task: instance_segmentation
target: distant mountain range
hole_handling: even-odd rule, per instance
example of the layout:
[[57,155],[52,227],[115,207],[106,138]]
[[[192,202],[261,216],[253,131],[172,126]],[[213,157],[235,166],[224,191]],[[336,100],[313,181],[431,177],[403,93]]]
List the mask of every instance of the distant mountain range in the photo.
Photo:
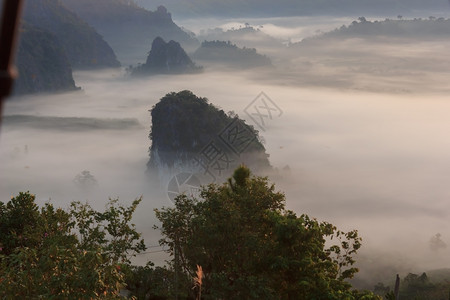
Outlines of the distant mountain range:
[[192,56],[195,59],[199,61],[203,64],[207,64],[213,66],[223,66],[235,69],[245,69],[259,67],[271,66],[272,64],[270,59],[266,56],[257,53],[256,48],[240,48],[228,41],[219,41],[204,41],[199,49],[196,50]]
[[368,21],[365,17],[360,17],[357,21],[353,21],[350,25],[341,27],[329,32],[316,36],[305,39],[303,43],[316,40],[335,38],[339,39],[354,38],[370,39],[379,38],[392,38],[398,41],[409,39],[419,40],[448,39],[450,36],[450,19],[430,17],[425,19],[420,18],[410,19],[404,19],[400,16],[396,19],[387,19],[383,21]]
[[134,1],[130,0],[62,0],[62,3],[75,12],[97,30],[113,48],[117,54],[120,60],[126,64],[139,62],[145,56],[152,41],[157,37],[161,37],[165,40],[174,40],[178,42],[186,49],[194,49],[198,47],[199,43],[196,39],[184,31],[173,22],[171,15],[166,8],[159,4],[152,7],[156,11],[151,11],[137,6]]
[[221,28],[216,28],[207,30],[202,33],[199,38],[204,41],[212,41],[216,40],[221,41],[229,41],[235,44],[239,47],[246,47],[255,48],[259,50],[266,48],[284,47],[281,41],[276,38],[265,33],[258,27],[255,27],[247,25],[247,26],[239,28],[233,28],[228,30],[224,30]]
[[[399,14],[416,13],[420,11],[426,11],[426,13],[448,11],[450,10],[449,2],[446,0],[339,0],[280,0],[276,1],[266,0],[230,0],[226,1],[218,0],[165,0],[164,5],[178,18],[208,17],[213,16],[234,17],[265,17],[288,16],[321,15],[340,15],[344,16],[355,15],[386,15],[391,16]],[[160,4],[161,0],[135,0],[138,4],[144,7],[150,8]]]
[[[176,40],[189,47],[197,48],[199,44],[197,40],[177,26],[172,20],[171,15],[162,5],[154,12],[139,7],[131,0],[31,0],[26,2],[23,18],[23,33],[17,58],[20,78],[16,84],[15,94],[72,90],[76,88],[72,75],[72,69],[90,69],[114,67],[119,67],[120,64],[116,57],[115,51],[120,53],[125,62],[138,62],[144,59],[153,39],[160,36],[168,40]],[[97,30],[105,36],[107,41],[99,34]],[[114,50],[110,47],[109,42],[114,45]]]
[[[321,86],[328,86],[387,93],[414,93],[435,90],[445,86],[445,79],[449,69],[450,61],[449,57],[443,54],[450,37],[450,20],[437,18],[417,19],[404,19],[400,17],[381,21],[370,21],[362,17],[348,25],[342,26],[329,32],[306,38],[298,43],[290,44],[283,53],[285,60],[278,62],[277,66],[284,65],[283,72],[277,78],[282,78],[283,84],[290,81],[292,85],[301,82],[308,85]],[[441,89],[446,92],[446,88]]]

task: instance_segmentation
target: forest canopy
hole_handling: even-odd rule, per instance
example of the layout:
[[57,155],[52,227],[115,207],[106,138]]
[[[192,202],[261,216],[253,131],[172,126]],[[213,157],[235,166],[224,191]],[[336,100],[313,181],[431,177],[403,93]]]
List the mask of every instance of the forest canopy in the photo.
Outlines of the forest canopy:
[[177,296],[185,299],[380,299],[372,293],[354,290],[348,280],[358,271],[354,266],[353,256],[361,246],[361,239],[356,231],[342,232],[330,223],[318,221],[306,215],[297,216],[294,212],[285,209],[285,196],[264,178],[252,176],[248,168],[241,165],[227,183],[202,187],[200,200],[182,195],[176,198],[175,207],[155,209],[162,235],[160,244],[166,246],[173,259],[168,265],[155,268],[151,261],[145,266],[133,266],[129,258],[146,250],[144,241],[132,223],[132,217],[141,199],[134,200],[129,207],[119,204],[117,199],[110,201],[104,212],[94,211],[89,204],[73,202],[67,211],[47,203],[42,208],[36,204],[34,195],[28,192],[19,194],[6,203],[0,202],[0,296],[5,297],[34,297],[113,298],[134,297],[138,299],[172,299]]
[[[353,256],[361,246],[361,239],[356,231],[342,232],[330,223],[318,221],[306,215],[297,216],[294,212],[285,209],[285,194],[275,191],[274,185],[269,183],[267,178],[251,176],[249,169],[242,166],[235,170],[233,177],[221,185],[213,184],[203,188],[200,193],[200,199],[182,195],[175,199],[175,207],[157,209],[156,214],[161,223],[162,238],[161,243],[169,248],[174,260],[175,272],[182,274],[186,278],[194,278],[200,266],[204,275],[202,295],[207,299],[361,299],[378,299],[370,293],[355,291],[347,281],[358,271],[353,265],[355,261]],[[180,285],[179,289],[182,296],[188,296],[193,287],[187,280],[185,286]],[[195,286],[198,294],[201,287]]]

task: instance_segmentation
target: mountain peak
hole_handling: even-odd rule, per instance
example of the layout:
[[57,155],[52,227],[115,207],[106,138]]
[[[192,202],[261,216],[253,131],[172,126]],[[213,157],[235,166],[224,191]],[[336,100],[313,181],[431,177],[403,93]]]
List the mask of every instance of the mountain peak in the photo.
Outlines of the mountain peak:
[[168,12],[166,7],[162,5],[161,5],[157,8],[156,12],[162,14],[168,14],[170,15]]
[[201,70],[201,68],[196,66],[178,42],[172,40],[166,43],[161,37],[157,37],[153,40],[151,49],[145,64],[137,68],[133,71],[133,75],[140,74],[172,74],[195,73]]
[[165,46],[166,44],[166,43],[163,38],[162,38],[158,36],[158,37],[155,38],[152,43],[152,48],[151,48],[152,50],[156,49],[160,49],[160,48]]

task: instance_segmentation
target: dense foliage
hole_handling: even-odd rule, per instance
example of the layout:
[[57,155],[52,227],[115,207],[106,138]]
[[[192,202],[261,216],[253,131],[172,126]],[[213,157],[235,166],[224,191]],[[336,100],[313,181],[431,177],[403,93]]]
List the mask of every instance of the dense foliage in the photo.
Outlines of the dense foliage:
[[[409,273],[400,281],[399,290],[399,299],[429,300],[446,300],[450,299],[450,283],[447,273],[445,277],[438,280],[431,280],[425,272],[420,275]],[[389,286],[386,286],[379,282],[374,288],[374,292],[379,295],[385,295],[386,299],[395,299],[394,293]]]
[[185,90],[177,93],[173,92],[164,96],[151,110],[152,126],[149,138],[153,141],[151,149],[155,149],[166,152],[174,152],[178,149],[186,149],[193,152],[199,152],[203,146],[216,136],[230,121],[224,111],[219,109],[209,102],[207,98],[198,97],[190,91]]
[[53,299],[81,299],[118,298],[120,290],[125,286],[125,275],[121,269],[130,263],[129,257],[146,249],[144,243],[131,221],[133,213],[141,199],[136,200],[128,207],[120,206],[116,200],[111,200],[104,212],[95,211],[87,204],[74,202],[68,211],[46,204],[40,208],[35,202],[35,196],[29,193],[21,193],[5,204],[0,201],[0,299],[32,298]]
[[[202,189],[201,194],[202,200],[182,195],[176,199],[175,207],[156,210],[156,215],[161,222],[162,239],[161,244],[169,247],[171,254],[175,257],[173,266],[176,272],[192,278],[196,276],[197,266],[201,266],[204,272],[203,289],[203,299],[379,299],[371,293],[360,293],[352,290],[346,279],[352,278],[357,271],[353,266],[354,262],[353,256],[362,244],[357,231],[341,232],[334,225],[324,222],[320,222],[305,215],[298,216],[293,212],[285,209],[285,199],[283,194],[275,191],[274,186],[269,184],[266,178],[250,177],[250,171],[245,167],[240,167],[226,184],[209,186]],[[179,285],[179,294],[187,296],[192,290],[192,285],[183,286]]]
[[[36,204],[34,194],[21,193],[6,203],[0,202],[0,299],[31,298],[56,299],[110,299],[126,297],[136,299],[332,299],[363,299],[367,300],[396,298],[390,288],[379,283],[375,288],[376,295],[371,292],[354,290],[348,280],[356,274],[354,256],[361,246],[361,239],[356,231],[342,232],[330,223],[320,222],[305,215],[298,216],[293,212],[285,209],[285,198],[266,178],[251,176],[249,169],[243,166],[235,170],[233,177],[223,184],[212,184],[201,189],[201,199],[179,195],[174,207],[155,210],[163,237],[160,242],[174,258],[164,267],[155,267],[151,261],[144,266],[131,266],[130,257],[145,250],[146,246],[131,221],[140,199],[135,200],[129,207],[120,205],[117,200],[110,200],[104,212],[96,211],[87,204],[73,202],[68,210],[64,210],[47,203],[41,207]],[[400,299],[446,300],[449,296],[449,281],[432,282],[424,272],[421,276],[409,273],[400,283]]]

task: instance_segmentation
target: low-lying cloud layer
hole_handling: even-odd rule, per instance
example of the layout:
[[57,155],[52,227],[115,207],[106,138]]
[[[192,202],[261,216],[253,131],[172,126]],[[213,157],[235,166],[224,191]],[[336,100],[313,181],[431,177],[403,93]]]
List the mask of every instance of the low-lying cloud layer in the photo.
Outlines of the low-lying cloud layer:
[[109,130],[130,130],[142,127],[136,119],[101,119],[91,118],[69,117],[40,116],[28,115],[10,115],[3,118],[3,126],[8,128],[11,127],[17,128],[18,127],[28,127],[36,129],[50,130],[73,131]]

